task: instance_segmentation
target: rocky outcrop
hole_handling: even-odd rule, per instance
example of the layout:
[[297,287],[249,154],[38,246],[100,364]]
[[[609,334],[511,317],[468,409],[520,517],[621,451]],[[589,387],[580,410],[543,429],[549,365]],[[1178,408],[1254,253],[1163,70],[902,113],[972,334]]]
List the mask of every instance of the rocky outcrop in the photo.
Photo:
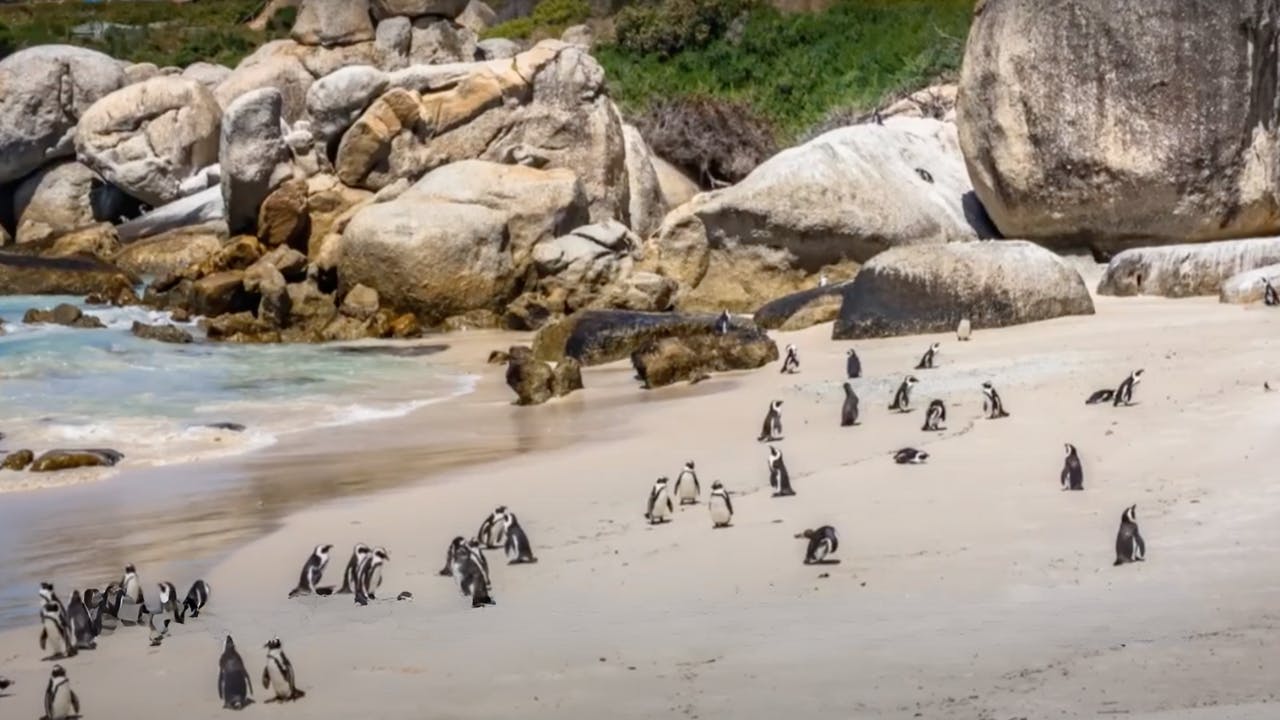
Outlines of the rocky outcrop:
[[304,64],[297,50],[300,46],[290,40],[280,40],[267,43],[242,61],[213,93],[225,112],[235,100],[248,93],[264,89],[273,89],[281,95],[281,113],[285,120],[292,123],[302,117],[305,110],[306,95],[315,78]]
[[1065,0],[1048,4],[1034,0],[1003,0],[981,3],[976,10],[963,64],[958,111],[961,142],[977,194],[1002,234],[1054,245],[1088,245],[1107,253],[1133,246],[1280,233],[1280,174],[1277,170],[1277,77],[1272,49],[1280,38],[1274,2],[1234,0],[1200,3],[1150,3],[1139,0]]
[[[586,310],[544,327],[535,336],[533,347],[536,358],[553,362],[568,357],[575,359],[587,367],[627,358],[650,342],[670,337],[680,338],[714,334],[717,314],[651,313],[611,310]],[[731,328],[736,331],[755,331],[755,324],[736,319]]]
[[27,324],[53,324],[82,329],[100,329],[106,327],[97,317],[85,315],[80,309],[72,305],[63,303],[56,306],[50,310],[29,309],[24,315],[23,322]]
[[33,461],[35,456],[31,450],[26,449],[22,449],[10,453],[6,455],[0,465],[0,469],[14,471],[21,471],[26,469]]
[[63,235],[55,240],[42,255],[46,257],[60,257],[83,256],[93,257],[102,260],[109,260],[118,250],[120,246],[114,226],[108,223],[99,223]]
[[882,119],[898,117],[929,118],[951,122],[955,122],[956,116],[955,110],[958,93],[958,85],[951,83],[928,87],[915,91],[891,103],[879,112]]
[[497,15],[491,7],[481,0],[469,0],[463,12],[456,17],[457,22],[478,35],[498,23]]
[[116,220],[126,205],[126,199],[118,190],[104,182],[102,177],[85,165],[75,162],[64,162],[49,166],[34,174],[18,185],[14,193],[14,215],[17,221],[15,237],[18,244],[45,241],[98,222]]
[[1269,281],[1273,287],[1280,287],[1280,264],[1261,267],[1233,275],[1222,283],[1219,298],[1220,302],[1226,303],[1247,304],[1264,301],[1265,280]]
[[815,287],[772,300],[761,306],[754,314],[754,321],[761,328],[788,331],[798,330],[818,324],[832,321],[838,316],[843,300],[843,293],[849,283],[833,283],[825,286]]
[[739,329],[723,334],[704,334],[682,337],[667,337],[651,341],[632,354],[631,360],[639,378],[647,388],[657,388],[683,381],[695,382],[703,379],[713,372],[756,369],[779,359],[777,344],[757,329]]
[[631,229],[642,238],[647,238],[658,229],[668,209],[654,164],[654,157],[637,128],[630,125],[622,125],[625,148],[625,158],[629,188],[629,216]]
[[463,26],[450,20],[434,17],[422,17],[413,21],[411,25],[409,50],[406,59],[408,65],[424,65],[469,62],[475,60],[477,38],[474,32]]
[[1099,294],[1120,296],[1151,295],[1178,297],[1218,295],[1224,281],[1236,274],[1280,262],[1280,238],[1259,238],[1257,239],[1223,241],[1200,244],[1183,244],[1125,250],[1112,258],[1101,279],[1097,290]]
[[678,168],[660,157],[652,156],[652,162],[665,205],[669,208],[676,208],[689,201],[700,192],[700,188],[696,182]]
[[835,339],[882,337],[953,331],[962,317],[969,317],[973,329],[1010,326],[1064,316],[1094,314],[1092,299],[1079,274],[1054,253],[1026,241],[994,241],[894,248],[877,256],[863,266],[851,284],[845,288],[842,306],[832,334]]
[[151,325],[135,321],[132,325],[131,332],[134,336],[144,339],[173,344],[188,344],[195,341],[189,332],[171,324]]
[[399,16],[413,18],[425,16],[434,16],[450,18],[457,18],[466,8],[470,0],[372,0],[371,4],[374,17],[380,19]]
[[124,82],[123,68],[108,56],[91,50],[63,45],[45,45],[21,50],[0,60],[0,185],[16,180],[38,169],[47,162],[74,155],[73,133],[78,120],[98,100],[121,87]]
[[974,201],[953,125],[939,121],[910,118],[838,129],[770,158],[736,186],[700,195],[668,215],[647,249],[649,268],[676,278],[682,286],[681,308],[751,310],[766,300],[810,286],[819,270],[863,262],[886,249],[910,245],[929,245],[977,239],[992,234],[980,209]]
[[106,297],[117,297],[124,293],[132,293],[133,279],[118,268],[96,260],[84,258],[45,258],[0,253],[0,295],[76,295],[81,296],[96,294]]
[[202,263],[220,250],[227,236],[225,225],[213,223],[176,229],[126,245],[111,259],[115,265],[137,276],[151,276],[157,278],[175,274],[192,265]]
[[506,383],[517,393],[517,405],[535,405],[544,403],[554,397],[562,396],[582,388],[580,365],[574,359],[565,359],[554,368],[547,363],[535,358],[531,349],[524,346],[512,346],[508,352],[506,375]]
[[369,0],[303,0],[292,29],[292,38],[299,44],[325,46],[346,45],[374,40],[374,26],[370,17]]
[[221,169],[221,192],[226,209],[226,221],[231,232],[252,231],[257,220],[258,210],[270,192],[291,176],[290,155],[282,131],[282,97],[278,91],[268,88],[247,93],[236,100],[225,110],[221,134],[221,145],[218,158]]
[[29,468],[31,472],[50,472],[89,467],[110,467],[116,465],[124,458],[124,454],[112,449],[78,449],[74,450],[50,450],[37,457]]
[[84,113],[76,130],[75,145],[79,159],[121,190],[153,206],[181,198],[179,187],[184,180],[198,170],[217,161],[221,110],[212,93],[195,80],[169,76],[161,76],[119,89],[95,103]]

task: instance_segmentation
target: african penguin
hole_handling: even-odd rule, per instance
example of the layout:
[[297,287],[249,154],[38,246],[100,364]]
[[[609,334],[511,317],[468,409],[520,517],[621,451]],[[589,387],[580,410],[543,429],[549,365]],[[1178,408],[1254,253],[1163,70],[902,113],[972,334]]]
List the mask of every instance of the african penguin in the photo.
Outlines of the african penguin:
[[903,380],[896,392],[892,403],[889,407],[890,410],[896,410],[900,412],[908,412],[910,408],[910,395],[911,389],[918,381],[914,376],[908,375]]
[[293,666],[284,652],[279,638],[273,638],[264,646],[267,650],[267,657],[261,680],[263,689],[274,689],[274,697],[267,699],[267,703],[278,701],[282,702],[293,701],[304,697],[306,693],[296,688],[296,678]]
[[731,500],[727,491],[719,480],[713,482],[708,504],[713,528],[720,528],[730,526],[733,514],[733,509]]
[[1134,371],[1120,384],[1115,393],[1113,400],[1113,407],[1123,404],[1126,406],[1132,405],[1133,393],[1136,386],[1141,381],[1144,371],[1142,368]]
[[362,542],[358,542],[353,547],[352,554],[344,571],[342,587],[337,591],[340,594],[349,594],[354,593],[358,569],[360,565],[372,550],[369,546]]
[[804,561],[805,565],[818,564],[828,564],[836,561],[828,560],[828,556],[836,552],[838,548],[838,537],[835,529],[830,525],[812,529],[807,529],[795,536],[795,538],[808,540]]
[[44,706],[45,714],[43,720],[67,720],[68,718],[79,717],[81,710],[80,702],[75,692],[71,689],[70,682],[63,667],[56,664],[51,671],[51,675],[44,694]]
[[96,649],[95,635],[92,620],[78,590],[72,592],[71,599],[66,609],[66,618],[72,641],[78,650],[89,650]]
[[537,558],[533,555],[530,542],[514,513],[507,512],[505,517],[506,533],[507,537],[504,550],[510,564],[516,564],[537,563]]
[[716,320],[714,328],[716,334],[721,335],[727,334],[731,327],[731,319],[727,310],[723,310]]
[[893,456],[896,464],[922,464],[928,459],[929,453],[909,447],[906,447],[895,452]]
[[645,517],[652,524],[659,524],[669,521],[674,510],[673,504],[668,491],[668,477],[658,477],[651,489],[647,499]]
[[859,399],[853,389],[851,383],[845,382],[843,386],[845,397],[842,408],[841,415],[841,426],[846,427],[853,426],[857,424],[859,412]]
[[0,692],[6,691],[14,684],[12,680],[2,676],[0,676]]
[[860,360],[855,350],[851,348],[847,351],[846,370],[846,377],[849,379],[856,379],[861,376],[862,370]]
[[956,332],[958,341],[970,341],[972,329],[970,320],[968,317],[964,317],[959,321]]
[[200,612],[208,602],[211,592],[211,586],[203,580],[199,579],[194,582],[186,596],[183,604],[185,612],[190,618],[198,618]]
[[915,369],[933,369],[936,355],[940,348],[940,343],[935,342],[930,345],[921,358]]
[[63,640],[68,646],[75,647],[75,637],[74,630],[68,618],[67,608],[57,595],[52,583],[42,582],[38,593],[42,610],[47,605],[51,604],[56,606],[60,624],[63,630]]
[[1101,389],[1090,395],[1085,404],[1099,404],[1111,401],[1115,395],[1115,391],[1112,389]]
[[1083,491],[1083,474],[1082,465],[1078,455],[1077,448],[1071,444],[1065,444],[1065,461],[1060,477],[1062,490]]
[[459,587],[463,594],[471,598],[473,609],[495,604],[491,594],[491,584],[488,576],[472,556],[468,554],[461,557],[460,561],[455,565],[455,573],[458,579]]
[[454,570],[455,563],[460,554],[467,554],[466,541],[462,536],[456,536],[451,542],[446,551],[446,560],[443,568],[439,571],[438,575],[446,577],[451,576],[456,577]]
[[369,554],[358,568],[357,573],[357,580],[354,601],[360,605],[367,605],[368,601],[375,599],[382,582],[383,567],[389,560],[389,553],[385,548],[377,547]]
[[780,440],[782,433],[781,410],[783,403],[781,400],[775,400],[770,405],[769,409],[763,422],[760,436],[757,438],[759,442],[769,442]]
[[1131,562],[1140,562],[1145,560],[1145,543],[1139,531],[1136,516],[1136,504],[1125,509],[1122,516],[1116,540],[1116,559],[1113,565],[1117,566]]
[[179,603],[177,591],[174,585],[168,582],[163,582],[159,584],[160,596],[160,608],[161,614],[167,613],[170,614],[173,620],[180,624],[184,624],[183,610],[183,606]]
[[927,410],[925,420],[921,431],[938,431],[946,429],[942,425],[946,420],[946,410],[945,405],[941,399],[933,399]]
[[244,663],[236,648],[232,638],[229,634],[224,643],[224,648],[219,660],[218,694],[226,709],[239,710],[253,702],[251,680]]
[[329,561],[329,556],[333,545],[317,545],[304,563],[297,586],[289,594],[290,598],[302,595],[314,594],[327,595],[331,593],[332,588],[319,588],[318,584]]
[[695,469],[694,461],[687,461],[678,475],[675,484],[675,496],[680,505],[697,504],[700,496],[700,484]]
[[789,475],[781,451],[771,446],[769,450],[768,464],[770,485],[773,489],[773,497],[795,496],[795,492],[791,486]]
[[149,615],[148,622],[149,638],[151,647],[159,647],[167,636],[171,623],[171,619],[160,615]]
[[982,388],[984,395],[984,411],[987,415],[988,419],[996,419],[1009,417],[1009,413],[1004,409],[1002,401],[998,393],[990,381],[983,382]]
[[504,519],[507,508],[503,506],[499,506],[483,521],[476,537],[485,547],[490,549],[502,547],[505,543],[505,526]]
[[1264,305],[1271,307],[1280,305],[1280,296],[1268,277],[1263,277],[1261,280],[1264,285]]
[[486,556],[484,554],[482,545],[474,539],[471,539],[466,542],[466,550],[470,558],[476,562],[478,566],[482,569],[487,579],[489,574],[489,567]]
[[781,374],[792,374],[798,372],[799,368],[798,353],[796,346],[793,343],[786,346],[784,359],[781,370]]
[[128,563],[124,570],[124,575],[120,584],[124,594],[125,599],[140,605],[145,604],[141,583],[139,579],[134,565]]
[[53,660],[74,656],[77,652],[74,640],[66,623],[65,612],[59,605],[53,602],[46,602],[41,609],[41,620],[40,649],[51,653],[44,659]]

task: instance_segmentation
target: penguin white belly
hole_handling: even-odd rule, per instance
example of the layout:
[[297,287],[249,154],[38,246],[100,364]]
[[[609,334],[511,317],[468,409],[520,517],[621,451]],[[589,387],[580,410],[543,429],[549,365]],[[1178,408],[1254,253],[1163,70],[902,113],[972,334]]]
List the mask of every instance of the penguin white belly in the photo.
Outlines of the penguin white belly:
[[277,699],[282,700],[288,700],[292,698],[292,692],[287,679],[281,670],[278,663],[272,658],[268,658],[267,665],[267,672],[269,676],[271,687]]
[[730,521],[732,516],[727,505],[721,497],[713,495],[709,501],[710,513],[713,524],[718,525],[727,525]]
[[45,650],[52,656],[64,656],[68,654],[69,648],[64,633],[64,629],[51,619],[47,618],[43,620],[43,629],[46,636]]
[[662,492],[655,500],[651,520],[655,522],[664,521],[670,518],[671,513],[669,505],[670,501],[669,496],[666,492]]
[[678,499],[682,504],[688,502],[697,502],[697,495],[696,486],[692,479],[684,479],[679,483],[678,494]]
[[813,560],[816,562],[820,562],[826,559],[826,558],[830,552],[831,546],[829,540],[824,539],[816,547],[813,554]]
[[54,690],[54,696],[49,708],[50,712],[49,720],[65,720],[75,715],[73,704],[71,699],[72,693],[69,684],[64,682]]

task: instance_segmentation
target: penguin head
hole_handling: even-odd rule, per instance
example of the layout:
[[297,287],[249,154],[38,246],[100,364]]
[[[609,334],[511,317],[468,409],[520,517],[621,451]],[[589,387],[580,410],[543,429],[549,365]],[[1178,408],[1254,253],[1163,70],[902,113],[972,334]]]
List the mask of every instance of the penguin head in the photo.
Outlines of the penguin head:
[[1125,522],[1136,524],[1136,504],[1134,504],[1125,509],[1122,521]]
[[51,678],[62,678],[66,677],[66,672],[64,668],[60,665],[54,665],[51,671]]
[[984,381],[981,387],[985,390],[989,390],[993,389],[993,384],[989,381]]
[[127,564],[124,569],[125,575],[127,576],[136,574],[136,570],[134,564]]
[[267,642],[264,647],[270,650],[276,650],[281,648],[282,644],[279,638],[275,637]]
[[776,400],[771,403],[771,409],[775,411],[779,411],[783,404],[783,400]]
[[517,520],[515,514],[508,511],[503,513],[503,522],[505,527],[509,530],[512,526],[517,524]]
[[53,583],[43,582],[40,584],[39,597],[47,602],[52,601],[55,596]]
[[930,350],[935,352],[939,350],[940,348],[940,344],[939,342],[935,342],[930,345]]
[[796,346],[793,344],[788,344],[785,349],[787,353],[792,353],[796,352]]
[[1133,371],[1131,375],[1135,382],[1141,380],[1144,373],[1144,369],[1138,369]]
[[712,490],[723,490],[723,485],[720,480],[715,480],[712,484]]
[[319,557],[327,560],[329,554],[332,548],[332,545],[326,544],[316,546],[314,554]]
[[694,461],[690,460],[685,463],[685,469],[691,471],[695,469],[695,465]]
[[361,542],[355,545],[352,552],[358,557],[363,557],[369,554],[371,551],[370,547]]
[[377,547],[373,552],[374,557],[378,559],[383,562],[389,562],[390,557],[389,553],[386,549],[382,547]]
[[657,478],[655,484],[658,486],[665,486],[669,481],[667,477],[664,476]]
[[847,350],[846,354],[848,357],[852,357],[855,353],[855,351],[851,348]]
[[461,536],[456,536],[451,542],[451,548],[458,548],[462,547],[466,545],[466,540]]
[[505,516],[507,512],[507,506],[499,506],[494,510],[493,515],[495,518],[499,518]]
[[904,380],[904,384],[910,386],[918,383],[918,379],[912,375],[908,375]]
[[1066,455],[1068,456],[1077,455],[1077,450],[1073,444],[1067,443],[1064,446]]
[[806,529],[800,533],[799,533],[794,536],[797,539],[808,539],[812,538],[815,534],[815,530],[811,529]]
[[781,452],[777,448],[773,446],[769,446],[769,454],[771,460],[778,460],[781,456]]
[[224,652],[230,652],[235,651],[236,647],[232,636],[228,635],[224,642]]

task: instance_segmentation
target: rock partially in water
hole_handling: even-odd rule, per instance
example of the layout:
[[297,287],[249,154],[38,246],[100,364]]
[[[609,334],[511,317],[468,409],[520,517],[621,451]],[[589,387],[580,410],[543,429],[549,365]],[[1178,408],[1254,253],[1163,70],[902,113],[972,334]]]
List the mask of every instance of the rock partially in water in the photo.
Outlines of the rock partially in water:
[[60,449],[46,452],[38,457],[30,466],[30,472],[49,472],[88,467],[109,467],[115,465],[124,458],[123,453],[110,449],[84,449],[64,450]]
[[[540,360],[557,361],[565,357],[572,357],[588,367],[627,358],[649,342],[666,337],[686,337],[714,334],[717,314],[651,313],[611,310],[586,310],[543,328],[534,338],[534,352]],[[736,318],[732,327],[742,329],[754,329],[754,323]]]
[[1280,263],[1280,238],[1272,237],[1202,243],[1194,243],[1129,249],[1119,253],[1112,258],[1101,279],[1097,290],[1099,294],[1120,296],[1151,295],[1170,297],[1187,297],[1219,294],[1224,282],[1234,275],[1265,266]]
[[126,290],[131,291],[136,280],[115,266],[92,259],[78,257],[56,258],[45,258],[5,253],[0,253],[0,295],[71,295],[84,296],[94,292],[109,297],[116,297]]
[[817,324],[834,320],[838,314],[842,301],[842,292],[848,283],[835,283],[790,294],[765,303],[754,313],[754,321],[759,327],[767,329],[797,330]]
[[365,356],[370,355],[405,358],[414,357],[424,357],[440,353],[448,349],[448,344],[423,344],[421,345],[349,345],[333,347],[333,351],[344,354]]
[[508,352],[508,364],[506,372],[506,383],[517,393],[517,405],[535,405],[544,403],[551,398],[565,395],[582,388],[581,367],[576,361],[567,358],[554,368],[549,364],[535,358],[532,350],[525,346],[512,346]]
[[280,342],[281,338],[280,332],[269,324],[261,320],[251,312],[246,311],[207,319],[201,323],[209,340],[249,344],[254,343],[267,343]]
[[231,422],[219,422],[207,424],[205,427],[218,430],[224,430],[232,432],[243,432],[246,430],[246,426],[242,424]]
[[212,274],[202,278],[194,283],[191,294],[191,310],[200,316],[212,317],[255,309],[254,297],[244,289],[244,272],[240,270],[232,270]]
[[756,369],[779,359],[777,344],[762,331],[753,329],[741,329],[722,334],[705,334],[683,337],[667,337],[653,340],[631,355],[631,359],[639,377],[649,388],[661,387],[682,381],[695,381],[705,378],[709,373],[736,370]]
[[221,250],[227,235],[225,224],[217,221],[168,231],[125,245],[112,259],[118,266],[138,275],[151,275],[157,277],[175,275],[189,266],[202,263]]
[[0,469],[19,471],[26,469],[34,460],[34,453],[28,449],[23,449],[8,454],[0,464]]
[[24,315],[23,322],[27,324],[54,324],[83,329],[100,329],[105,327],[101,320],[93,316],[87,316],[78,308],[72,305],[64,303],[56,306],[50,310],[28,309]]
[[175,344],[185,344],[194,342],[192,335],[188,332],[171,324],[155,325],[150,325],[135,321],[130,329],[133,335],[143,339]]

